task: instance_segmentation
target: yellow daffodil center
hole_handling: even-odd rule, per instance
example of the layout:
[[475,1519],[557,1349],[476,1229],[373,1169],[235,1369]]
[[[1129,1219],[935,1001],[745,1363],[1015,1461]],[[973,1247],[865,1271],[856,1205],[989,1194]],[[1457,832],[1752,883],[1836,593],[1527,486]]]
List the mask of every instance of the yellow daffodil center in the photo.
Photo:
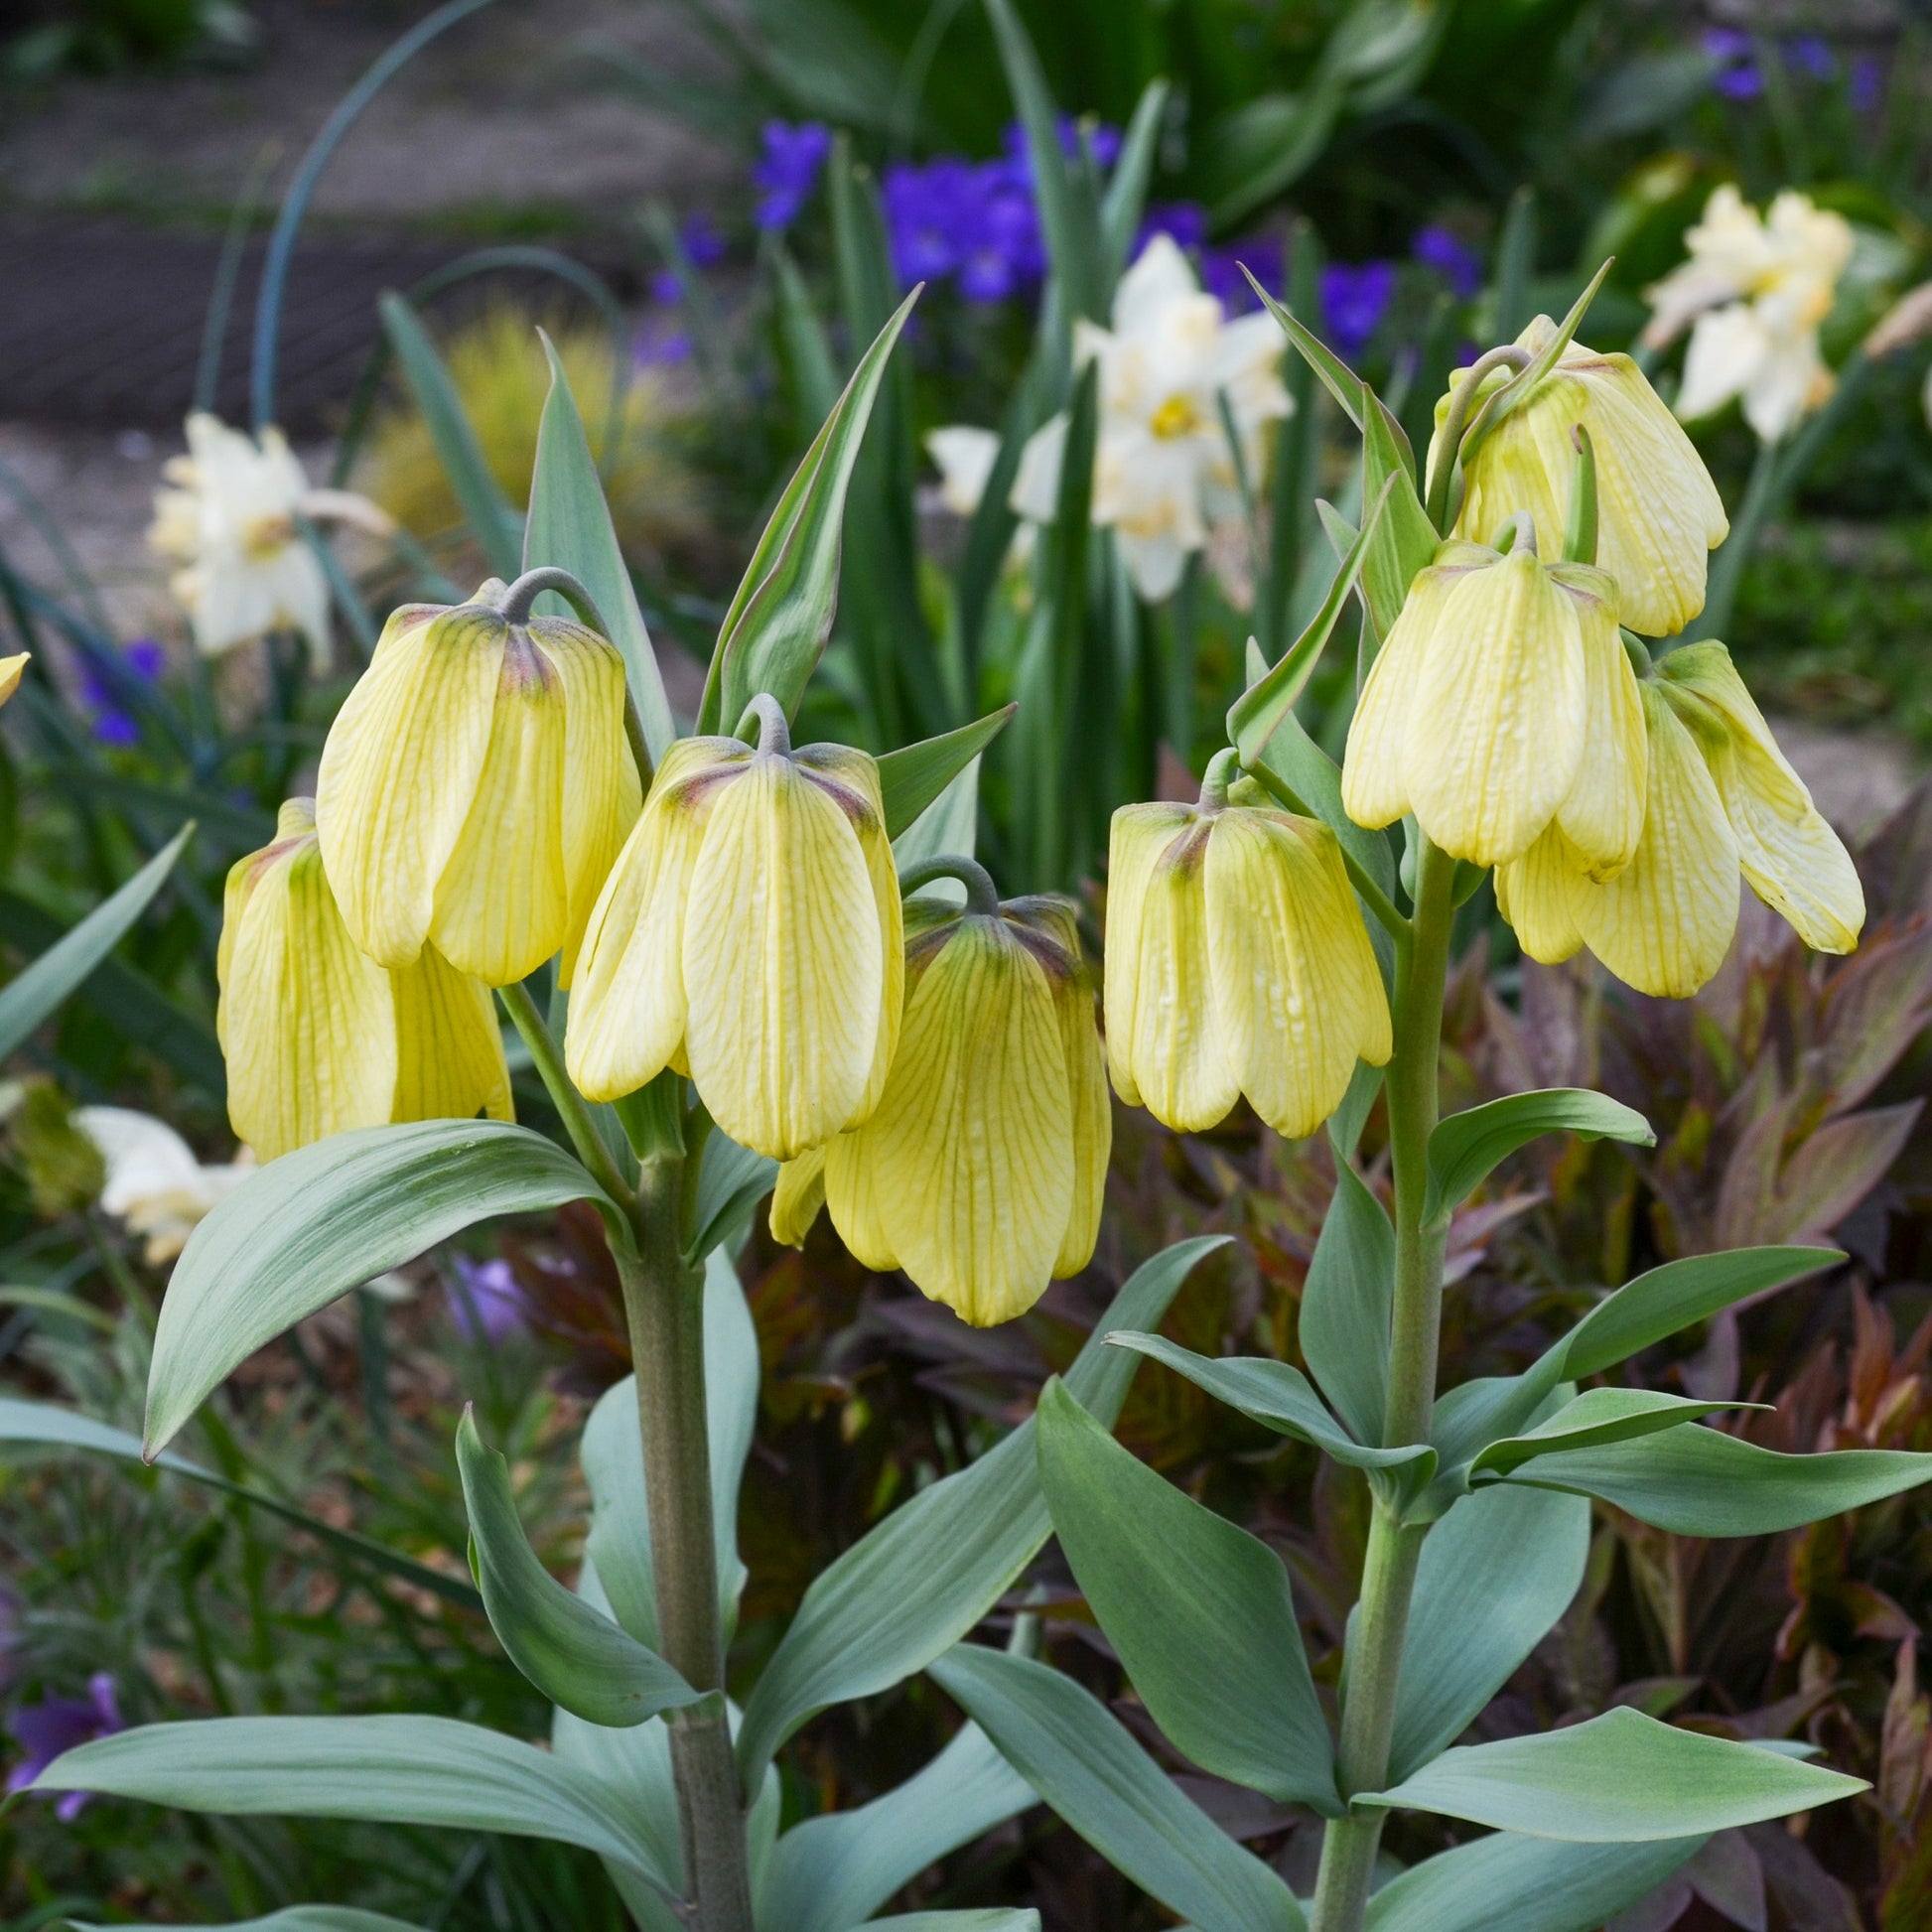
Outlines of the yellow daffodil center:
[[1191,397],[1177,392],[1168,397],[1152,415],[1149,425],[1152,435],[1163,440],[1175,440],[1195,433],[1201,426],[1202,416]]

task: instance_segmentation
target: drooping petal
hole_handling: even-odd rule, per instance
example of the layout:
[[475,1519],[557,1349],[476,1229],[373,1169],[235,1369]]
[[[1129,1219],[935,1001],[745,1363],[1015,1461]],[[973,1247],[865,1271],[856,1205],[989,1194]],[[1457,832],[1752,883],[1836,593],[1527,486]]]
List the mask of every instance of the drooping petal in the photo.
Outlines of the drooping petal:
[[950,425],[928,431],[923,440],[927,452],[940,473],[940,497],[946,508],[958,516],[969,517],[976,513],[1000,452],[1001,440],[994,431],[969,425]]
[[1494,884],[1499,910],[1515,932],[1524,954],[1544,964],[1557,964],[1575,955],[1585,943],[1572,904],[1579,883],[1588,883],[1588,874],[1581,858],[1567,840],[1559,822],[1553,822],[1526,854],[1495,871]]
[[734,1140],[782,1161],[828,1140],[850,1122],[864,1101],[877,1051],[886,969],[880,939],[879,908],[863,849],[849,817],[820,784],[783,755],[761,752],[719,794],[711,809],[689,888],[693,912],[685,922],[681,953],[687,1003],[686,1049],[692,1076],[715,1120]]
[[1341,793],[1344,809],[1357,824],[1380,830],[1410,811],[1410,786],[1405,748],[1408,718],[1430,632],[1446,602],[1451,580],[1436,570],[1424,570],[1414,581],[1407,600],[1365,680],[1350,725],[1344,753]]
[[1563,564],[1550,573],[1569,595],[1578,614],[1585,665],[1587,728],[1578,773],[1558,812],[1557,822],[1595,880],[1612,878],[1633,856],[1642,831],[1648,753],[1642,707],[1634,671],[1620,638],[1612,583],[1603,572]]
[[824,1149],[824,1191],[829,1212],[842,1241],[860,1265],[879,1273],[892,1273],[900,1265],[883,1217],[878,1181],[864,1129],[839,1136]]
[[1149,877],[1162,854],[1197,817],[1190,807],[1151,801],[1117,808],[1111,820],[1103,963],[1103,1003],[1108,1043],[1108,1061],[1115,1090],[1129,1106],[1142,1105],[1134,1067],[1133,1043],[1141,984],[1141,937]]
[[428,944],[414,964],[391,973],[397,1044],[397,1071],[390,1120],[398,1122],[448,1118],[469,1119],[481,1111],[495,1120],[514,1120],[510,1083],[493,999],[483,980],[460,972]]
[[1686,352],[1684,374],[1677,398],[1677,414],[1692,422],[1717,411],[1751,387],[1774,345],[1753,305],[1741,302],[1699,316]]
[[783,1245],[800,1248],[826,1201],[826,1148],[815,1148],[782,1165],[778,1172],[768,1214],[768,1228],[773,1239]]

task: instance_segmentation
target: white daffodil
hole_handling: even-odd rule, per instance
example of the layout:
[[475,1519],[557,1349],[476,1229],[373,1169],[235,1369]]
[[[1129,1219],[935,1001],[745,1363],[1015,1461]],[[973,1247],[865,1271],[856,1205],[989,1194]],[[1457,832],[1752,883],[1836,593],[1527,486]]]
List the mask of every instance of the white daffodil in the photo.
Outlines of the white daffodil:
[[[1240,521],[1243,507],[1221,398],[1225,396],[1246,475],[1257,481],[1263,468],[1263,426],[1288,414],[1293,404],[1279,377],[1282,333],[1265,313],[1228,321],[1220,301],[1202,292],[1186,259],[1171,237],[1158,233],[1122,279],[1115,296],[1111,332],[1081,321],[1074,332],[1077,363],[1099,362],[1099,418],[1092,498],[1093,522],[1114,527],[1128,572],[1142,598],[1155,602],[1173,593],[1188,555],[1206,546],[1211,526]],[[1018,513],[1038,523],[1055,516],[1067,423],[1064,411],[1039,429],[1026,447],[1010,501]]]
[[1647,346],[1663,347],[1694,322],[1676,408],[1681,418],[1696,419],[1741,397],[1744,416],[1761,440],[1775,443],[1828,397],[1836,380],[1820,353],[1818,335],[1855,248],[1850,223],[1793,190],[1779,194],[1764,218],[1728,184],[1714,191],[1701,221],[1686,233],[1691,258],[1647,292],[1654,311],[1642,337]]
[[960,517],[972,517],[978,510],[999,454],[1000,438],[994,431],[970,425],[951,425],[927,432],[924,446],[940,474],[939,497],[945,508]]
[[233,1164],[202,1165],[179,1133],[162,1121],[138,1111],[109,1106],[87,1106],[76,1109],[71,1120],[98,1147],[106,1171],[99,1202],[104,1211],[124,1221],[131,1232],[147,1237],[146,1261],[155,1266],[176,1259],[199,1221],[255,1170],[252,1154],[244,1147]]
[[369,500],[351,492],[313,488],[280,430],[268,426],[257,439],[227,427],[209,413],[196,411],[187,421],[188,455],[170,460],[164,471],[171,485],[157,491],[149,543],[176,567],[170,586],[190,615],[198,650],[214,656],[280,625],[296,629],[308,640],[319,664],[330,662],[329,586],[322,565],[297,527],[297,515],[349,522],[379,536],[393,528],[389,518]]

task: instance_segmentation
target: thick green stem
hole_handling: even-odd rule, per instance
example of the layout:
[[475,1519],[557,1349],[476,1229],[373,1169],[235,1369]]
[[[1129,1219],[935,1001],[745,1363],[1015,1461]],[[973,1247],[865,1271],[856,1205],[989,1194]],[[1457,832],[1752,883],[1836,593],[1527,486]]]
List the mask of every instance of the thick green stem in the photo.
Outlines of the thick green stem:
[[[1444,1227],[1424,1224],[1428,1143],[1438,1119],[1440,1038],[1453,903],[1454,859],[1424,839],[1417,857],[1416,910],[1407,940],[1399,949],[1394,1019],[1395,1048],[1387,1076],[1397,1250],[1384,1445],[1393,1447],[1429,1440],[1438,1367]],[[1388,1505],[1377,1502],[1363,1571],[1358,1621],[1350,1656],[1338,1757],[1338,1777],[1343,1797],[1386,1788],[1399,1676],[1417,1566],[1426,1530],[1402,1524]],[[1362,1932],[1383,1813],[1369,1810],[1331,1823],[1325,1832],[1311,1932]]]
[[682,1159],[646,1162],[638,1184],[638,1254],[618,1257],[636,1380],[661,1652],[696,1689],[719,1691],[719,1699],[668,1719],[688,1893],[699,1932],[754,1932],[743,1807],[723,1699],[725,1662],[719,1603],[705,1392],[702,1270],[686,1267],[681,1252]]
[[568,1077],[559,1048],[526,985],[518,981],[496,991],[563,1122],[577,1156],[615,1202],[624,1205],[630,1188],[598,1131],[585,1101]]

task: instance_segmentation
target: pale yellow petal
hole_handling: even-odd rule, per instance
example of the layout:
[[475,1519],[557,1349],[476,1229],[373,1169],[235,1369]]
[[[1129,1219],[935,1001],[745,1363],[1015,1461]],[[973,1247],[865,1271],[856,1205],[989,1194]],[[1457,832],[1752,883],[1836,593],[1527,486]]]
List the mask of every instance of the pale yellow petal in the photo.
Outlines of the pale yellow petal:
[[1585,668],[1587,730],[1578,773],[1558,812],[1556,820],[1593,879],[1605,881],[1629,863],[1641,836],[1649,747],[1635,673],[1620,636],[1612,584],[1604,573],[1565,564],[1551,573],[1571,597],[1579,619]]
[[1545,964],[1557,964],[1575,955],[1585,943],[1572,904],[1579,886],[1589,882],[1582,860],[1568,842],[1559,823],[1553,823],[1525,855],[1495,871],[1494,884],[1499,908],[1526,956]]
[[1103,997],[1110,1072],[1116,1092],[1130,1106],[1141,1105],[1132,1052],[1136,1009],[1140,998],[1141,938],[1148,880],[1158,859],[1195,818],[1193,810],[1185,805],[1152,802],[1118,808],[1111,820],[1103,964]]
[[482,980],[459,972],[430,945],[426,945],[415,964],[391,973],[397,1045],[397,1073],[390,1119],[399,1122],[445,1118],[469,1119],[480,1111],[497,1120],[514,1120],[509,1077],[493,998]]
[[1228,809],[1214,819],[1208,843],[1205,879],[1211,976],[1227,1056],[1255,1111],[1286,1138],[1312,1133],[1342,1100],[1360,1057],[1378,1065],[1390,1057],[1391,1032],[1384,987],[1333,834],[1325,826],[1283,813]]
[[852,1119],[866,1095],[877,1047],[886,973],[875,891],[858,835],[840,805],[785,756],[761,752],[721,791],[711,809],[690,888],[692,915],[686,919],[681,954],[688,1010],[685,1043],[693,1079],[718,1125],[743,1145],[781,1161],[828,1140]]
[[0,659],[0,706],[4,706],[16,692],[31,654],[26,651]]
[[884,1223],[871,1156],[876,1144],[868,1140],[870,1126],[837,1137],[823,1150],[825,1198],[834,1225],[850,1253],[862,1266],[879,1273],[894,1273],[899,1266],[893,1243]]
[[1378,830],[1403,817],[1410,809],[1409,777],[1405,750],[1407,722],[1429,632],[1441,614],[1453,578],[1431,568],[1420,573],[1363,685],[1349,728],[1343,759],[1341,794],[1344,809],[1355,823]]
[[769,1230],[772,1238],[784,1246],[801,1247],[826,1200],[826,1150],[818,1147],[779,1167],[768,1215]]
[[1632,864],[1605,885],[1579,883],[1571,898],[1577,925],[1590,951],[1617,977],[1638,991],[1662,997],[1687,998],[1715,976],[1729,947],[1736,923],[1739,890],[1737,845],[1716,784],[1697,742],[1653,682],[1640,686],[1650,744],[1645,827]]

